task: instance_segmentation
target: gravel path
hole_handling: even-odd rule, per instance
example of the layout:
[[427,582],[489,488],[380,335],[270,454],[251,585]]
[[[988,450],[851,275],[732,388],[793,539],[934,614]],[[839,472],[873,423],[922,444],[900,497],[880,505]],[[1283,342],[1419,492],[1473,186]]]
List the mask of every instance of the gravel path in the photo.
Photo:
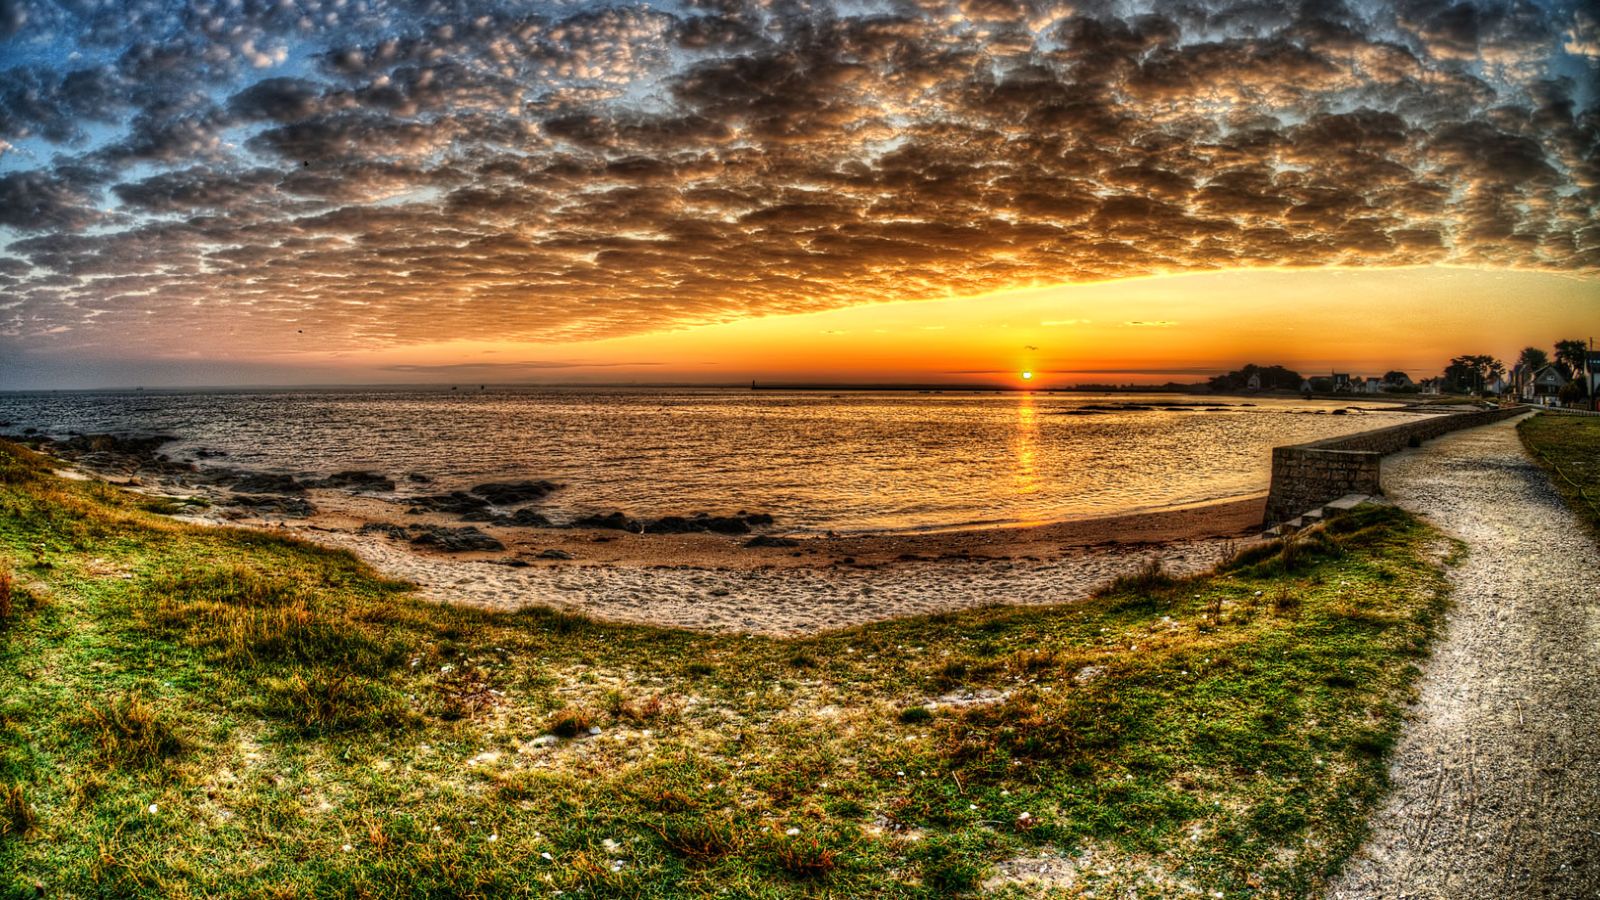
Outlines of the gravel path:
[[1390,769],[1394,789],[1375,817],[1374,834],[1327,893],[1330,898],[1600,898],[1600,548],[1564,505],[1522,446],[1511,421],[1445,436],[1384,461],[1386,495],[1467,543],[1470,555],[1452,574],[1455,605],[1434,655],[1424,667],[1419,699]]

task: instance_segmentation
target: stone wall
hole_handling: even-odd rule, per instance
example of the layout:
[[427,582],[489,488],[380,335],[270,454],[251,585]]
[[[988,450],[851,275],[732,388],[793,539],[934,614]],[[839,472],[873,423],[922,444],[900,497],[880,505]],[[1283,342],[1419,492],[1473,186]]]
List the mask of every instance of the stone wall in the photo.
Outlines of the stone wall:
[[1381,492],[1381,460],[1384,455],[1409,447],[1451,431],[1488,424],[1525,413],[1527,408],[1508,408],[1421,417],[1415,422],[1303,444],[1273,448],[1272,477],[1265,522],[1269,526],[1293,518],[1346,494],[1376,494]]

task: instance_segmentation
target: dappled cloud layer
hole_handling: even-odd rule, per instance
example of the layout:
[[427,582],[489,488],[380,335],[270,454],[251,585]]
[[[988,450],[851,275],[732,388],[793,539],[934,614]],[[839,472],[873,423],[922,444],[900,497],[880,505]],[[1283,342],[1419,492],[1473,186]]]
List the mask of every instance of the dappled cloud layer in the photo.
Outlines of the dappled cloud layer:
[[1307,2],[1068,3],[977,0],[848,3],[726,0],[610,4],[245,0],[227,3],[0,3],[0,291],[0,342],[110,348],[206,341],[212,349],[383,348],[437,339],[587,338],[730,318],[1161,272],[1251,266],[1397,265],[1440,262],[1590,272],[1600,268],[1599,22],[1581,5]]

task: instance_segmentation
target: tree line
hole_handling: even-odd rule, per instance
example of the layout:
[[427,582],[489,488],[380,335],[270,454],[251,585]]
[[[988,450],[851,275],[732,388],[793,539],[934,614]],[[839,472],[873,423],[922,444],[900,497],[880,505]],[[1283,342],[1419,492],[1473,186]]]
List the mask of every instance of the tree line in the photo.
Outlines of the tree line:
[[[1536,372],[1548,365],[1553,365],[1568,382],[1560,397],[1565,402],[1576,401],[1588,397],[1588,386],[1582,379],[1574,380],[1576,375],[1583,370],[1588,347],[1587,342],[1578,339],[1556,341],[1551,354],[1538,347],[1526,347],[1520,353],[1517,362],[1529,372]],[[1443,386],[1448,392],[1483,392],[1497,379],[1505,375],[1508,369],[1500,360],[1491,356],[1469,354],[1452,358],[1443,373]]]

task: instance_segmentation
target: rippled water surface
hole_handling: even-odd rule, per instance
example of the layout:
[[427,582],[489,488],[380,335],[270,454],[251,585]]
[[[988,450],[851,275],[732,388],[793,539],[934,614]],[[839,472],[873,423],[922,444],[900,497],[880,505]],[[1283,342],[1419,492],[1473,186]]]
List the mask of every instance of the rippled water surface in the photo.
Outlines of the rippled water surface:
[[[773,512],[789,529],[888,530],[1049,521],[1179,505],[1264,492],[1270,472],[1270,447],[1408,421],[1416,414],[1370,410],[1331,415],[1341,404],[1272,399],[1239,400],[1150,395],[765,392],[742,390],[492,390],[484,391],[304,391],[300,392],[0,394],[0,421],[50,432],[165,432],[183,438],[165,450],[180,459],[204,447],[228,454],[200,464],[324,474],[347,468],[432,475],[440,489],[505,478],[549,477],[568,485],[544,504],[554,516],[618,509],[639,515],[746,510]],[[1184,408],[1076,413],[1128,403]]]

